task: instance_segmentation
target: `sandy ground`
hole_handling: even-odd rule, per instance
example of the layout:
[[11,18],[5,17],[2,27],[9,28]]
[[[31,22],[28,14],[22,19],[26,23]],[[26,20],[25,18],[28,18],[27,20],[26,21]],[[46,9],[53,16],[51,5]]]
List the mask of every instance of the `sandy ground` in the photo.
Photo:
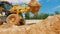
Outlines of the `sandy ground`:
[[33,24],[38,23],[43,21],[41,20],[26,20],[26,23],[24,24]]
[[[17,26],[12,24],[8,24],[0,25],[0,34],[60,34],[60,15],[57,15],[53,16],[52,17],[50,16],[47,18],[43,20],[26,20],[26,24],[25,25]],[[30,25],[30,23],[31,23],[31,24]],[[34,23],[34,24],[33,25],[33,23]]]
[[[37,21],[38,22],[43,20],[26,20],[26,24],[21,26],[11,25],[13,24],[8,24],[0,25],[0,34],[32,34],[29,32],[31,28],[34,28],[32,27],[31,26],[31,25],[35,25]],[[30,25],[27,25],[28,24]],[[35,30],[36,29],[34,29],[34,30]],[[34,34],[34,33],[33,32],[33,34]],[[36,34],[37,34],[37,33],[36,32]]]

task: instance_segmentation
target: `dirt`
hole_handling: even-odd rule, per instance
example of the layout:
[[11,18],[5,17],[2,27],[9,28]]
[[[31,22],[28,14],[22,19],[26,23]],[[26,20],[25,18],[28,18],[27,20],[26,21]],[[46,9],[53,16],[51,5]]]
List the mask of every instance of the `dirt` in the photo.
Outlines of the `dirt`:
[[[17,26],[12,24],[3,24],[3,25],[0,25],[0,34],[60,34],[60,15],[49,16],[49,17],[41,21],[39,20],[39,21],[38,20],[35,20],[36,23],[35,24],[28,25],[26,24],[27,25]],[[31,21],[31,22],[33,22],[33,20],[30,20],[29,22]],[[28,20],[27,21],[28,21]],[[28,22],[27,22],[28,23]]]

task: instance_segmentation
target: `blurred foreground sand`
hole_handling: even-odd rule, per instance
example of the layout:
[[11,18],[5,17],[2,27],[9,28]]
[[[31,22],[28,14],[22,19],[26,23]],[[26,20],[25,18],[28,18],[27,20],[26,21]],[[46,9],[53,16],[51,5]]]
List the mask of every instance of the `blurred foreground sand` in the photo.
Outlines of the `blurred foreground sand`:
[[[60,15],[53,15],[55,16],[50,16],[47,18],[41,21],[39,20],[40,21],[36,21],[35,20],[36,24],[26,25],[18,26],[10,24],[5,24],[0,26],[0,34],[60,34]],[[32,19],[31,22],[33,22]],[[28,19],[27,21],[29,22]]]

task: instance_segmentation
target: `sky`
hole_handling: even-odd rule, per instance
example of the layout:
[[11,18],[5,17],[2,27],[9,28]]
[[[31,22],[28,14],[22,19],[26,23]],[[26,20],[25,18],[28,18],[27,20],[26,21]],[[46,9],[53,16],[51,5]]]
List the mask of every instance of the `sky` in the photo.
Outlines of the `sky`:
[[[47,14],[54,13],[55,11],[59,11],[60,13],[60,0],[36,0],[40,3],[41,7],[39,11],[39,13],[49,13]],[[14,4],[25,3],[29,4],[28,3],[31,1],[29,0],[5,0],[11,2]]]
[[41,10],[40,8],[39,13],[49,13],[47,14],[54,13],[55,11],[59,11],[60,13],[60,0],[39,0],[39,2],[41,5]]

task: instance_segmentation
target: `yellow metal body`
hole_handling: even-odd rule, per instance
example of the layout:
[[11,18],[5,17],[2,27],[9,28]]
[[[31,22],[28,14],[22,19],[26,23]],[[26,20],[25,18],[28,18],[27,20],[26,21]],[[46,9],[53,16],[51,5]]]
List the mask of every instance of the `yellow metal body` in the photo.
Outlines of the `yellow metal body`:
[[4,15],[0,14],[0,17]]
[[14,12],[17,14],[24,12],[30,12],[30,7],[28,7],[25,5],[23,6],[13,6],[10,10],[11,13],[15,13]]

